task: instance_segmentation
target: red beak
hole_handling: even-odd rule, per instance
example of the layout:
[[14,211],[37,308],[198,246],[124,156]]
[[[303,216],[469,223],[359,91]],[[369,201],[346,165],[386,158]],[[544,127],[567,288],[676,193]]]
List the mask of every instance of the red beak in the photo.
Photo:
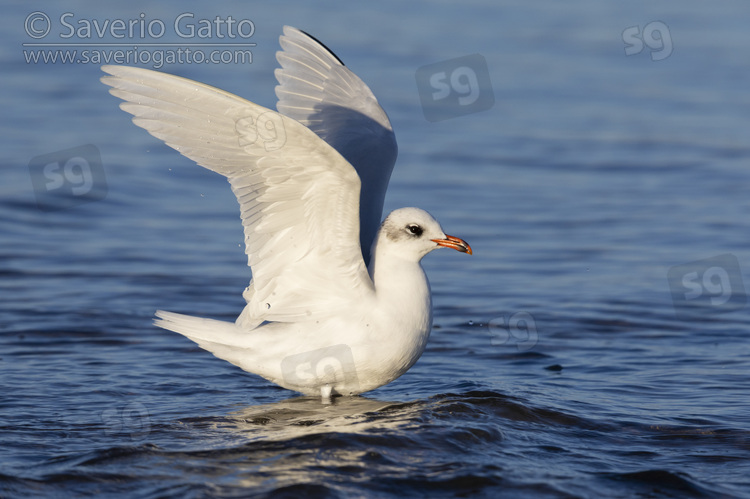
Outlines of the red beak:
[[447,234],[445,239],[433,239],[432,241],[441,246],[452,248],[458,251],[470,254],[473,254],[471,248],[468,243],[461,239]]

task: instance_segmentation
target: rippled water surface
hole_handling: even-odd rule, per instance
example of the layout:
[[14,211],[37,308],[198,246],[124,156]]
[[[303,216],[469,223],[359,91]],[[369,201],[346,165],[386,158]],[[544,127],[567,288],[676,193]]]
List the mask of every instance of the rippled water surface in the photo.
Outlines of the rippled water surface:
[[[133,2],[112,10],[78,1],[46,13],[55,24],[46,41],[61,42],[60,14],[71,12],[69,20],[162,19],[167,26],[186,11],[196,20],[230,16],[255,22],[253,64],[172,64],[160,69],[203,81],[272,107],[274,57],[282,24],[296,25],[321,39],[370,85],[393,121],[401,149],[385,209],[415,204],[435,214],[447,232],[470,241],[474,256],[439,250],[423,260],[434,293],[434,330],[422,359],[398,381],[360,397],[337,399],[330,405],[286,391],[211,356],[184,338],[151,325],[156,308],[233,321],[243,306],[241,293],[249,280],[236,202],[225,180],[192,164],[133,125],[101,83],[97,64],[26,64],[22,44],[35,41],[24,30],[24,19],[39,8],[25,2],[7,6],[3,20],[2,165],[0,198],[0,496],[239,497],[251,496],[386,497],[750,497],[750,331],[744,290],[750,264],[750,118],[747,3],[725,2],[719,10],[703,2],[546,2],[384,3],[377,13],[354,5],[294,2],[284,6]],[[487,63],[492,98],[481,88],[485,111],[425,120],[415,73],[418,67],[479,53]],[[60,161],[89,143],[100,154],[102,174],[83,195],[40,187],[30,176],[41,155]],[[100,41],[73,36],[65,43]]]

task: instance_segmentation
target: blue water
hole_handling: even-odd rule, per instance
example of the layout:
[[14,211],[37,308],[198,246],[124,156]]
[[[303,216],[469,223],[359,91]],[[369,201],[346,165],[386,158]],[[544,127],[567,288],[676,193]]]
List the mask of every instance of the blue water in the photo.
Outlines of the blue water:
[[[6,5],[2,22],[2,175],[0,201],[0,497],[245,497],[249,496],[384,497],[750,497],[750,331],[744,291],[750,284],[750,124],[748,3],[724,1],[720,8],[698,1],[604,3],[578,2],[380,2],[377,13],[358,4],[288,2],[285,6],[131,2],[113,9],[78,1],[46,12],[54,24],[47,40],[61,42],[59,16],[70,11],[69,20],[163,19],[166,26],[186,11],[196,20],[227,16],[254,21],[252,64],[169,64],[160,69],[206,82],[268,106],[275,105],[273,72],[281,25],[292,24],[316,35],[369,84],[392,120],[401,150],[386,201],[386,210],[413,204],[434,213],[446,231],[469,241],[474,256],[439,250],[423,260],[433,288],[435,325],[425,354],[410,371],[387,387],[328,406],[286,391],[211,356],[186,339],[150,324],[156,308],[232,321],[244,306],[241,294],[249,279],[236,202],[223,178],[199,168],[132,124],[105,89],[97,64],[26,64],[22,44],[36,41],[24,32],[24,19],[38,8],[22,2]],[[491,85],[480,97],[488,109],[467,114],[455,105],[441,122],[426,120],[415,75],[420,67],[472,54],[484,57]],[[41,155],[64,162],[88,143],[101,157],[87,156],[96,175],[89,189],[73,164],[59,189],[31,183]]]

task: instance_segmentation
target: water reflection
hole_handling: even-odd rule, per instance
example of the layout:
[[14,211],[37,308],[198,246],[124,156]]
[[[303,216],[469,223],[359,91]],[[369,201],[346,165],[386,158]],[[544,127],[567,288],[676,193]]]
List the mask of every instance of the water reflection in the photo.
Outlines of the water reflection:
[[384,428],[395,429],[403,425],[407,420],[407,414],[413,413],[413,403],[407,403],[384,401],[359,396],[349,397],[336,397],[326,404],[318,397],[301,396],[274,403],[247,407],[229,413],[226,419],[218,424],[222,428],[239,432],[250,438],[257,437],[271,437],[275,439],[289,439],[307,435],[323,433],[362,433],[373,428]]

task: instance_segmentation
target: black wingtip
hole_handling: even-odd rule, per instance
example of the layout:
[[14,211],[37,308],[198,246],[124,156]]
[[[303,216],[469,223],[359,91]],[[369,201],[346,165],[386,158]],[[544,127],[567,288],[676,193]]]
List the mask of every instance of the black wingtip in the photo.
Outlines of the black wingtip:
[[308,33],[303,30],[298,30],[313,40],[329,52],[329,54],[333,56],[342,66],[345,66],[344,62],[329,48],[323,43],[315,37],[312,35]]

